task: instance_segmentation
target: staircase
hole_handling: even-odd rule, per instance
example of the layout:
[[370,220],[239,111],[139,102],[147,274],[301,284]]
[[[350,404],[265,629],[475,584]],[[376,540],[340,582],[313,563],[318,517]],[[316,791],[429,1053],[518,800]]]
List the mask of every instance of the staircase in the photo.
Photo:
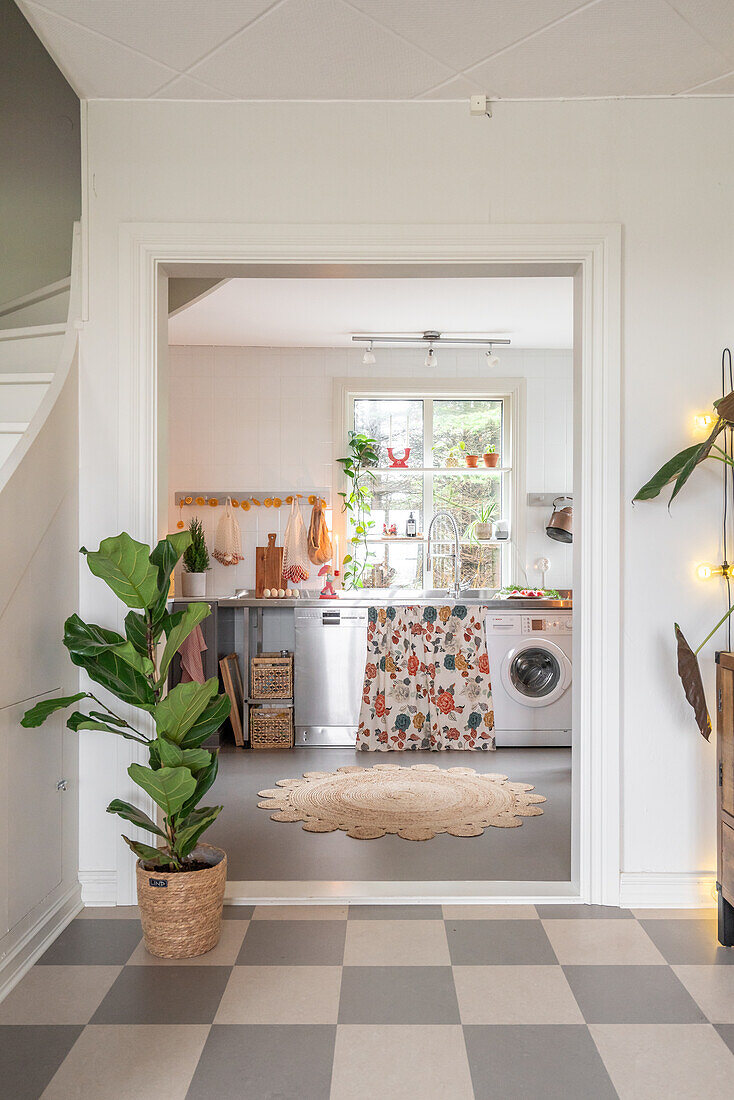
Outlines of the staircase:
[[71,278],[67,278],[0,306],[0,472],[29,427],[53,381],[59,363],[68,329],[71,286]]

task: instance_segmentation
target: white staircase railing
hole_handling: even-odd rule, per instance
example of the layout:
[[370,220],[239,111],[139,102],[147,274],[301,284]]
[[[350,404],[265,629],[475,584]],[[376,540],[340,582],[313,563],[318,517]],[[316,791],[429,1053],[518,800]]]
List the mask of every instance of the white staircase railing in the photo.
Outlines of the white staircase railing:
[[[80,316],[80,226],[75,224],[72,251],[72,273],[70,277],[0,307],[0,493],[18,466],[47,417],[63,386],[74,356],[77,340],[77,322]],[[66,311],[66,319],[32,323],[58,313],[64,307]]]

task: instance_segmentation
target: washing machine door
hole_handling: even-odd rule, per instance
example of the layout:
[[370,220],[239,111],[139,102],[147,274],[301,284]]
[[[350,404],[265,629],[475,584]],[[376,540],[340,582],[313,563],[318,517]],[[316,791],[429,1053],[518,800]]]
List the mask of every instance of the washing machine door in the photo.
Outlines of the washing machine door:
[[522,642],[508,651],[502,663],[501,676],[504,689],[514,701],[528,707],[544,707],[556,702],[570,686],[572,666],[569,658],[558,645],[546,638],[533,638]]

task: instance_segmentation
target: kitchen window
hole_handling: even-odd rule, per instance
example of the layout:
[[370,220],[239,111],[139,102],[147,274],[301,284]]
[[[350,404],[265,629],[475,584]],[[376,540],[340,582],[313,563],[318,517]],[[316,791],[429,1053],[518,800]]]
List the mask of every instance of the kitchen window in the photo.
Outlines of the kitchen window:
[[[497,588],[512,581],[510,542],[478,542],[472,535],[471,522],[479,518],[480,506],[495,504],[493,520],[506,520],[512,535],[513,507],[513,392],[482,393],[444,392],[419,396],[404,392],[346,392],[346,426],[376,438],[379,457],[373,487],[368,567],[364,575],[365,587],[447,588],[453,581],[453,536],[449,523],[438,523],[434,529],[431,574],[425,570],[425,539],[434,513],[447,510],[456,520],[460,534],[460,584],[466,588]],[[482,456],[493,449],[500,456],[496,468],[486,467]],[[405,533],[411,512],[416,523],[417,537],[410,537]],[[466,454],[480,455],[477,468],[467,467]],[[395,466],[408,448],[405,466]]]

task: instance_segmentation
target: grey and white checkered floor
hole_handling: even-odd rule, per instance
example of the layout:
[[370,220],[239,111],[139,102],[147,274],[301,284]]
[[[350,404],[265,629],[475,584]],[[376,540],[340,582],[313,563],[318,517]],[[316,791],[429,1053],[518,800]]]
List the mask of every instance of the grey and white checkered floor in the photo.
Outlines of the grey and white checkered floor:
[[11,1100],[84,1098],[126,1100],[215,1100],[299,1097],[305,1100],[471,1100],[530,1098],[707,1098],[732,1097],[734,1079],[734,950],[718,947],[713,910],[630,911],[571,905],[542,907],[462,906],[227,907],[220,945],[208,955],[182,963],[157,961],[144,950],[136,909],[87,910],[66,929],[0,1007],[0,1095]]

